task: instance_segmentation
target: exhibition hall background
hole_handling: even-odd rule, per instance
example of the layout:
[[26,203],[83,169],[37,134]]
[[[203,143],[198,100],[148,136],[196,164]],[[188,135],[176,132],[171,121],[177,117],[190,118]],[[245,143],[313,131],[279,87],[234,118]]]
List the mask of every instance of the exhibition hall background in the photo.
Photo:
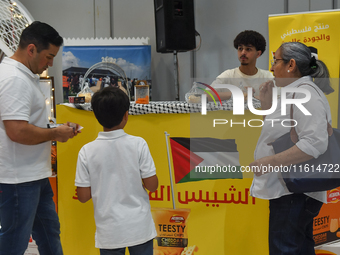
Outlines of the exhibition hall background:
[[[184,95],[191,88],[193,76],[208,83],[213,81],[216,76],[226,69],[235,67],[239,65],[236,52],[233,46],[233,40],[239,32],[248,29],[255,30],[261,33],[268,40],[268,15],[274,14],[336,9],[340,7],[337,0],[241,0],[237,1],[223,0],[195,0],[195,25],[202,38],[201,50],[194,52],[178,53],[179,67],[180,100],[184,100]],[[173,54],[162,54],[156,52],[155,28],[153,0],[57,0],[20,0],[32,15],[34,19],[49,23],[58,30],[63,37],[89,37],[149,37],[152,51],[152,83],[153,87],[152,94],[153,100],[175,100],[175,94],[173,70]],[[49,75],[55,76],[56,94],[56,103],[60,103],[62,99],[62,86],[61,53],[56,57],[54,67],[49,69]],[[268,50],[258,60],[258,67],[268,70]]]
[[[180,100],[184,101],[184,94],[190,90],[193,80],[211,83],[219,73],[227,69],[239,66],[236,51],[233,47],[233,40],[240,31],[252,29],[257,31],[264,35],[269,44],[268,26],[268,15],[275,14],[325,10],[330,10],[340,8],[337,0],[242,0],[236,1],[214,0],[194,0],[196,30],[201,34],[202,44],[199,50],[195,52],[179,53],[179,70]],[[150,38],[151,52],[152,100],[170,101],[175,99],[173,55],[157,53],[155,43],[155,29],[153,0],[57,0],[21,0],[22,4],[26,7],[35,20],[39,20],[50,24],[57,29],[64,38],[145,37]],[[58,155],[60,162],[59,166],[61,170],[58,174],[61,180],[64,175],[63,183],[64,187],[60,193],[61,197],[74,193],[73,178],[74,174],[76,154],[79,149],[79,145],[85,143],[89,138],[93,139],[99,130],[97,126],[91,129],[90,123],[96,125],[91,112],[69,109],[64,106],[57,106],[57,121],[61,122],[67,120],[81,123],[84,127],[84,134],[66,144],[60,144]],[[154,127],[148,129],[148,119],[154,125],[154,115],[150,116],[132,116],[130,122],[131,132],[136,135],[143,135],[151,144],[151,149],[156,161],[165,161],[165,156],[159,156],[152,147],[156,145],[143,129],[154,130]],[[49,69],[49,75],[55,77],[56,103],[62,103],[62,75],[62,49],[54,61],[54,67]],[[249,230],[248,235],[253,234],[252,228],[260,229],[262,236],[266,235],[267,214],[263,214],[261,219],[254,223],[248,215],[244,215],[252,224],[242,219],[240,224]],[[174,115],[162,115],[163,119],[172,118],[171,126],[159,120],[165,126],[172,136],[176,135],[175,122],[183,121],[184,114]],[[60,213],[64,233],[70,233],[69,229],[65,232],[65,225],[71,228],[72,224],[65,224],[67,219],[73,219],[64,212],[71,207],[62,200]],[[258,60],[258,68],[268,69],[269,49],[268,44],[267,51]],[[253,148],[247,144],[249,151],[240,163],[247,165],[252,159]],[[193,227],[191,231],[196,231],[201,226],[197,223],[200,216],[195,218],[195,210],[193,210],[191,220]],[[232,246],[241,247],[238,243],[229,244],[235,239],[228,239],[228,242],[217,242],[226,246],[218,249],[226,249],[230,250]],[[74,243],[68,244],[63,236],[63,244],[66,250],[70,247],[79,249]],[[176,134],[181,137],[188,136],[188,128],[184,129],[180,124],[183,132]],[[240,135],[240,151],[244,152],[242,148],[242,143],[251,143]],[[249,187],[251,179],[244,179],[242,188]],[[194,244],[202,243],[195,235],[191,235]],[[264,248],[267,241],[263,239],[257,245]],[[250,142],[254,145],[259,134],[257,132]],[[264,200],[256,201],[257,207],[265,205]],[[189,183],[181,187],[183,192],[188,188],[192,188]],[[157,121],[158,129],[162,131],[162,136],[165,129]],[[231,215],[223,213],[223,219],[232,219]],[[242,215],[239,210],[231,210],[229,213]],[[243,210],[242,213],[252,214],[252,210]],[[75,155],[67,154],[65,150],[72,150]],[[237,240],[250,240],[247,235]],[[144,127],[137,132],[131,128]],[[232,233],[244,233],[244,231],[232,231]],[[166,169],[166,165],[161,165],[160,169]],[[226,240],[222,234],[219,239]],[[162,176],[163,180],[163,186],[167,183]],[[204,248],[202,244],[201,250],[204,255]],[[93,242],[93,237],[86,237]],[[67,171],[69,165],[73,170]],[[233,184],[235,180],[227,181]],[[70,203],[75,201],[69,198]],[[73,213],[77,210],[68,210]],[[89,121],[84,121],[90,116]],[[90,247],[95,247],[91,242]],[[76,206],[82,206],[78,202]]]

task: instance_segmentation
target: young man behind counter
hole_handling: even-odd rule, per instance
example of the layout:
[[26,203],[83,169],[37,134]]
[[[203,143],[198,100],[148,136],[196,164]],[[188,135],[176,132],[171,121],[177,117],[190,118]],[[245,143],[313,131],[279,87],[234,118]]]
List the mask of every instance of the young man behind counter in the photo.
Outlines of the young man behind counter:
[[[237,35],[233,43],[235,49],[237,49],[238,59],[240,62],[240,66],[236,68],[227,70],[221,73],[211,85],[213,87],[219,84],[229,84],[237,86],[243,90],[246,95],[246,87],[252,87],[254,92],[254,96],[258,98],[259,92],[259,86],[264,82],[274,78],[270,71],[264,70],[256,67],[256,63],[258,58],[264,54],[266,47],[266,41],[264,37],[259,33],[255,31],[249,30],[245,30]],[[222,100],[226,100],[230,99],[232,94],[228,89],[216,89]],[[208,97],[208,101],[213,100],[212,98]]]

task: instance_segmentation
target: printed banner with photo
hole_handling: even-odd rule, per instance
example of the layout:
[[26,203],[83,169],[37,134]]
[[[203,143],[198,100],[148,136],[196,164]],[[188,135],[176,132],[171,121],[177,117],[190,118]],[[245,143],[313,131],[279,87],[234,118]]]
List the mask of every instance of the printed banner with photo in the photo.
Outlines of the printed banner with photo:
[[134,85],[140,84],[143,85],[149,85],[151,93],[151,45],[134,45],[132,46],[64,46],[62,58],[62,71],[65,82],[69,87],[66,94],[64,88],[64,99],[67,100],[67,95],[76,95],[87,85],[95,92],[107,86],[114,86],[129,90],[132,101],[134,94]]
[[[269,26],[269,62],[272,60],[275,52],[283,42],[300,42],[317,50],[318,59],[322,60],[327,66],[330,72],[331,82],[334,92],[326,96],[330,104],[332,116],[332,123],[333,127],[337,127],[338,119],[339,81],[339,47],[340,43],[339,36],[340,29],[338,23],[340,16],[340,11],[329,11],[325,12],[316,12],[300,13],[289,15],[271,15],[268,22]],[[314,230],[314,239],[316,245],[326,244],[340,239],[339,223],[340,217],[339,188],[328,192],[328,204],[324,204],[318,216],[314,218],[313,226]]]

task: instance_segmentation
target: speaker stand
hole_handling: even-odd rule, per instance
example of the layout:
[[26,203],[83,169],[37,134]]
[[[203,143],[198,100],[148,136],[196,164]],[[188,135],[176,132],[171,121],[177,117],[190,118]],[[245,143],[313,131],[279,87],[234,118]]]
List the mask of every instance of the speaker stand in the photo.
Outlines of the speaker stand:
[[173,52],[174,56],[174,75],[175,89],[176,97],[176,101],[179,101],[179,85],[178,68],[178,64],[177,51],[175,51]]

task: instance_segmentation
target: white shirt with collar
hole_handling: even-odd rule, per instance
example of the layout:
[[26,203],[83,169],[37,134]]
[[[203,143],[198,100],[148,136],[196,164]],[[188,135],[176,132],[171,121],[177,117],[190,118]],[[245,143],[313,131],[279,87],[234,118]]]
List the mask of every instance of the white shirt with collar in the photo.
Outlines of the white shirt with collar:
[[143,138],[129,135],[125,133],[123,129],[107,132],[100,132],[97,139],[83,146],[79,153],[78,158],[75,183],[76,187],[91,187],[91,193],[94,206],[94,214],[96,225],[96,234],[95,247],[105,249],[112,249],[119,248],[141,244],[152,239],[157,235],[151,213],[148,193],[143,187],[141,179],[150,177],[156,174],[154,163],[147,144]]
[[7,135],[4,126],[3,120],[24,120],[38,127],[47,128],[48,120],[48,116],[45,103],[45,98],[40,88],[38,75],[34,74],[23,64],[15,60],[5,57],[0,65],[0,159],[0,183],[7,183],[11,184],[27,182],[42,179],[51,176],[51,142],[46,142],[35,145],[26,145],[13,142]]
[[[313,115],[307,117],[295,105],[293,108],[293,117],[298,123],[295,128],[299,137],[299,141],[295,144],[298,148],[307,154],[316,157],[322,154],[326,151],[328,144],[327,121],[331,124],[331,114],[328,102],[324,94],[312,81],[311,76],[305,76],[288,85],[287,88],[295,88],[302,84],[307,83],[313,86],[305,85],[299,87],[308,90],[311,94],[311,98],[308,102],[303,104],[306,109]],[[281,115],[281,99],[278,99],[278,106],[274,112],[266,117],[254,154],[255,159],[258,159],[275,154],[273,148],[270,144],[278,138],[290,131],[290,127],[281,126],[281,120],[290,119],[290,104],[287,104],[285,117]],[[272,172],[258,177],[254,176],[250,191],[252,196],[264,199],[274,199],[286,195],[291,194],[287,188],[279,172]],[[326,192],[314,192],[305,194],[325,203],[327,203]],[[298,99],[306,97],[301,93],[296,93],[294,97]],[[287,93],[287,98],[292,98],[293,93]],[[268,121],[275,118],[278,121]],[[290,123],[285,123],[286,126],[290,126]],[[314,88],[318,90],[317,92]]]

